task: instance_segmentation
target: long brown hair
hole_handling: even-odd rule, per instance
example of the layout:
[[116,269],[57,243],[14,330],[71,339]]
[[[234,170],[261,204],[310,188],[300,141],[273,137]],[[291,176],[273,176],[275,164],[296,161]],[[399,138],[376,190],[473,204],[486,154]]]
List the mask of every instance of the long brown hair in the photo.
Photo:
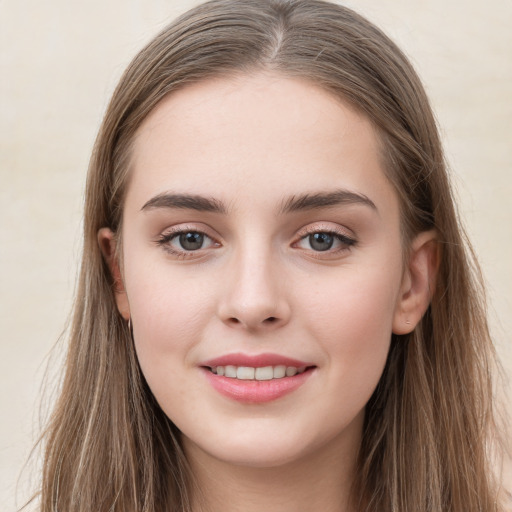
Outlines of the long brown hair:
[[263,69],[308,80],[347,102],[370,119],[380,137],[386,172],[400,199],[404,245],[421,231],[436,229],[442,254],[436,288],[429,310],[412,334],[393,337],[385,371],[367,407],[355,491],[361,512],[469,512],[501,510],[487,448],[495,432],[492,390],[493,349],[486,322],[484,295],[479,270],[457,217],[436,124],[423,87],[406,57],[380,30],[348,8],[318,0],[214,0],[189,11],[164,30],[136,56],[119,83],[108,108],[91,159],[86,192],[83,257],[62,391],[44,438],[45,453],[41,501],[41,512],[141,512],[190,511],[189,498],[192,482],[179,441],[179,432],[158,406],[140,372],[129,330],[116,309],[113,281],[97,244],[97,230],[106,226],[119,233],[128,181],[131,143],[140,124],[163,97],[188,84],[218,76],[252,72]]

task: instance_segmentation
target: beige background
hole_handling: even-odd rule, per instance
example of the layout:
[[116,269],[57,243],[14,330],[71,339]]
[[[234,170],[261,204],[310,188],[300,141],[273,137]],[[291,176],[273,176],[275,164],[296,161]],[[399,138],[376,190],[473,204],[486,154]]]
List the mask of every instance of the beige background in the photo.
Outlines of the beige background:
[[[80,3],[66,0],[4,0],[0,2],[0,149],[0,482],[0,511],[14,511],[16,480],[39,430],[39,402],[48,353],[63,330],[70,306],[80,250],[80,227],[83,186],[89,153],[111,91],[125,66],[140,47],[173,17],[195,3],[189,0],[88,0]],[[508,375],[512,375],[512,148],[512,6],[511,0],[353,0],[349,4],[384,28],[407,52],[424,80],[440,122],[463,213],[488,282],[493,332]],[[20,482],[18,504],[26,497],[30,471]],[[63,352],[62,343],[56,351],[50,382]]]

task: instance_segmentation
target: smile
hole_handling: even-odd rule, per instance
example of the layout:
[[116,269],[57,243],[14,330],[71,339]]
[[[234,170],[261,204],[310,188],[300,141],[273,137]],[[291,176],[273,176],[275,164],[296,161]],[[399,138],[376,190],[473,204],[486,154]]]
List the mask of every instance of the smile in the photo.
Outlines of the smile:
[[318,370],[317,365],[311,362],[294,359],[281,355],[265,353],[267,354],[252,355],[236,353],[222,356],[203,362],[200,366],[208,382],[218,393],[231,400],[248,404],[260,404],[270,402],[281,398],[301,388]]
[[240,380],[247,380],[266,381],[276,379],[281,379],[287,377],[293,377],[294,375],[303,373],[306,369],[304,366],[300,367],[281,365],[274,366],[254,367],[228,365],[224,366],[210,367],[212,373],[217,375]]

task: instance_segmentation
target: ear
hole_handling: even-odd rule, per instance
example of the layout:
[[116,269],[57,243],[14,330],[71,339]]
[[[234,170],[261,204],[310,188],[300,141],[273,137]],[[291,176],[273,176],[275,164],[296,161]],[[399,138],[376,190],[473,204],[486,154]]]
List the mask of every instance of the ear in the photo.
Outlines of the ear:
[[421,232],[412,242],[409,258],[405,268],[400,291],[393,319],[393,334],[407,334],[412,332],[421,319],[428,308],[435,289],[436,279],[440,262],[439,245],[437,240],[436,231]]
[[128,300],[123,281],[118,259],[116,255],[116,246],[117,242],[114,233],[108,228],[101,228],[98,232],[97,238],[100,249],[107,263],[114,281],[114,290],[117,307],[120,313],[125,320],[130,319],[130,310]]

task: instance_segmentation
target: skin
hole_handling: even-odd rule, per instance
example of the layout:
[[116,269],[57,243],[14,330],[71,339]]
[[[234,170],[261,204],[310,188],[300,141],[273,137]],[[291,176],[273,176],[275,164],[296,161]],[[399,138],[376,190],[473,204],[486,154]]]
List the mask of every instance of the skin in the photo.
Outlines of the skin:
[[[98,233],[100,246],[120,284],[116,293],[119,311],[125,319],[132,318],[135,345],[141,368],[162,409],[182,431],[184,448],[211,510],[235,511],[350,510],[348,497],[360,440],[365,406],[377,384],[385,364],[392,332],[402,334],[412,330],[428,306],[436,268],[435,233],[423,233],[414,239],[408,260],[404,262],[397,195],[383,172],[378,138],[369,120],[311,83],[263,73],[227,79],[210,80],[188,87],[164,99],[145,120],[136,135],[123,223],[122,265],[114,259],[115,237],[107,227]],[[246,404],[224,397],[211,387],[199,365],[205,360],[235,352],[249,354],[274,353],[313,363],[316,367],[302,386],[284,397],[262,404]],[[283,213],[283,207],[295,197],[342,190],[369,199]],[[223,212],[144,205],[162,194],[196,194],[223,204]],[[202,248],[184,251],[175,230],[206,233]],[[314,250],[310,233],[334,233],[339,237],[327,251]]]

